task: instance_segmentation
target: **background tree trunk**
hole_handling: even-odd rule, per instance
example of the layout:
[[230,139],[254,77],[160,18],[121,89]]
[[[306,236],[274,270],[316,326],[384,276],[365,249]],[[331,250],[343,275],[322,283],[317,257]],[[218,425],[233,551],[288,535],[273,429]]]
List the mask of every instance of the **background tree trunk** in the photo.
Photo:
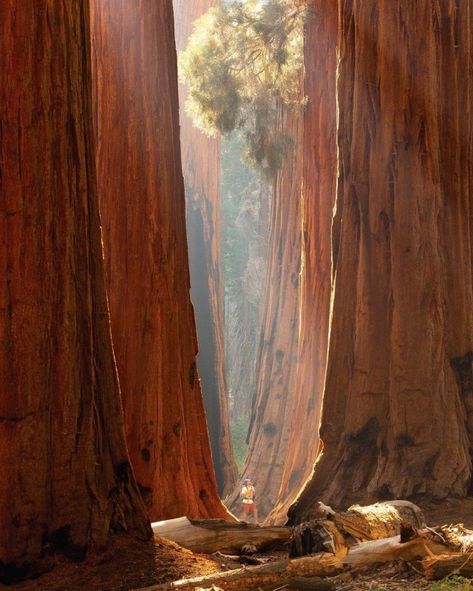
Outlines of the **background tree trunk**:
[[226,512],[218,497],[196,362],[197,343],[193,311],[189,295],[189,279],[185,227],[185,209],[179,140],[177,72],[171,0],[131,2],[127,0],[93,0],[93,38],[95,71],[97,156],[112,325],[118,368],[123,392],[128,446],[138,482],[152,521],[185,515],[195,517],[226,517]]
[[[300,201],[299,196],[302,160],[298,148],[291,153],[277,179],[272,203],[268,257],[268,273],[264,300],[263,323],[257,362],[257,377],[256,392],[249,431],[249,449],[242,476],[251,478],[255,487],[260,517],[265,517],[273,507],[276,501],[286,457],[293,405],[293,393],[297,353],[300,260],[301,247],[300,224]],[[300,113],[281,115],[284,127],[290,130],[297,146],[303,135],[303,118]],[[240,507],[239,493],[242,481],[229,500],[235,510]]]
[[250,435],[250,453],[244,473],[255,479],[259,504],[269,523],[283,523],[289,507],[312,471],[319,444],[318,432],[326,359],[331,280],[330,222],[334,199],[336,174],[335,111],[336,104],[335,81],[337,30],[337,6],[332,2],[317,0],[312,2],[313,12],[305,30],[305,75],[303,91],[309,102],[303,115],[289,114],[285,125],[295,140],[295,151],[284,167],[276,186],[271,232],[270,268],[266,298],[266,323],[261,343],[263,348],[259,360],[258,389]]
[[[219,490],[223,494],[233,487],[237,474],[237,470],[233,457],[229,424],[229,401],[224,366],[224,307],[220,252],[221,234],[220,209],[220,141],[206,136],[193,126],[192,122],[185,112],[184,107],[187,96],[187,87],[180,83],[179,88],[180,105],[181,145],[184,179],[186,190],[187,220],[191,282],[191,296],[195,308],[199,350],[197,360],[208,421],[212,451]],[[178,51],[185,49],[195,20],[216,4],[216,0],[173,0],[176,19],[176,42]]]
[[420,495],[436,498],[467,494],[471,476],[471,463],[465,405],[471,410],[472,292],[471,261],[471,63],[471,7],[469,3],[389,0],[374,1],[340,0],[340,56],[338,89],[339,121],[338,125],[339,175],[333,231],[333,286],[330,336],[321,435],[325,449],[312,477],[290,514],[295,521],[309,517],[317,500],[322,499],[337,506],[386,498],[402,498]]
[[299,328],[296,378],[293,387],[293,406],[290,432],[281,484],[275,505],[267,521],[283,523],[289,507],[312,471],[319,444],[318,435],[327,350],[331,278],[331,230],[330,223],[335,194],[337,164],[336,159],[336,55],[338,14],[336,2],[329,0],[312,0],[309,5],[312,15],[305,28],[305,64],[304,95],[309,99],[304,113],[303,136],[297,155],[302,159],[302,174],[300,220],[302,231],[302,259],[300,277]]
[[112,349],[104,280],[93,148],[89,56],[89,2],[67,3],[57,0],[4,0],[0,5],[0,268],[2,277],[0,316],[0,531],[0,580],[6,582],[32,574],[57,551],[72,559],[84,558],[89,548],[105,546],[112,532],[125,531],[147,538],[150,533],[126,451],[120,395]]

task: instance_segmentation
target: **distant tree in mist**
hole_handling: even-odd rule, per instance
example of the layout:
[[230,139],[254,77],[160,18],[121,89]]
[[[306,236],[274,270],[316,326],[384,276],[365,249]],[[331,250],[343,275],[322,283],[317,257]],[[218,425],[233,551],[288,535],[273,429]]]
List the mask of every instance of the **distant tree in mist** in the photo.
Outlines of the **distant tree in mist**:
[[294,0],[247,0],[243,2],[222,3],[212,8],[195,23],[195,29],[185,50],[180,56],[180,69],[182,77],[190,86],[186,108],[195,125],[210,135],[220,134],[227,135],[236,129],[242,134],[247,161],[268,177],[272,177],[280,167],[292,139],[278,125],[280,108],[301,108],[302,101],[300,95],[299,74],[303,65],[303,26],[307,16],[307,9],[303,6],[296,6]]

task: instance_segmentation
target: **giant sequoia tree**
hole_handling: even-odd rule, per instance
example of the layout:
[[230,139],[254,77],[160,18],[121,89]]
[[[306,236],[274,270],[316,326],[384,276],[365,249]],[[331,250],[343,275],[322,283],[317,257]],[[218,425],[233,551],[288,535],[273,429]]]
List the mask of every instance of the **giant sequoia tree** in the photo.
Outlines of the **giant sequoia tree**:
[[291,513],[294,520],[310,517],[315,501],[321,499],[339,506],[355,501],[418,495],[439,498],[468,493],[471,479],[471,391],[473,336],[471,201],[471,85],[472,13],[470,2],[418,0],[361,1],[339,1],[339,32],[338,127],[339,173],[332,241],[333,277],[330,332],[321,433],[325,448],[311,479]]
[[[289,151],[289,144],[303,138],[303,118],[301,109],[293,109],[301,104],[300,84],[302,60],[302,31],[305,15],[302,5],[288,0],[272,0],[266,3],[251,2],[222,5],[211,11],[199,22],[182,59],[183,70],[190,83],[188,109],[199,125],[208,131],[227,133],[236,127],[241,134],[248,159],[262,174],[270,176],[279,170],[270,217],[271,237],[268,251],[269,267],[263,307],[263,329],[257,364],[257,382],[249,441],[249,453],[244,472],[255,480],[261,512],[267,513],[274,504],[280,484],[286,456],[292,409],[292,395],[297,357],[299,277],[301,236],[300,229],[300,186],[302,158],[299,150]],[[229,500],[235,503],[239,490],[238,486]],[[283,154],[288,157],[281,169]]]
[[287,393],[292,399],[292,409],[286,456],[280,486],[268,521],[283,522],[289,506],[311,473],[319,444],[318,431],[326,362],[328,334],[331,277],[331,227],[329,223],[335,196],[336,174],[336,54],[338,14],[336,2],[329,0],[313,0],[309,3],[313,16],[306,25],[304,44],[305,68],[304,93],[307,98],[307,106],[304,113],[303,136],[297,148],[297,157],[302,161],[298,170],[300,176],[300,212],[301,250],[299,294],[299,329],[297,335],[297,360],[293,385]]
[[134,2],[127,0],[93,0],[92,24],[96,105],[97,163],[105,246],[107,279],[114,343],[124,402],[127,440],[133,467],[151,518],[160,519],[186,515],[197,517],[223,517],[227,515],[218,497],[196,362],[197,342],[193,311],[189,296],[189,280],[185,225],[185,209],[179,137],[177,71],[171,0]]
[[34,571],[36,564],[58,551],[73,559],[84,557],[89,548],[104,546],[113,532],[126,531],[148,537],[148,527],[126,450],[119,389],[112,350],[104,282],[94,158],[90,87],[88,2],[67,3],[57,0],[4,0],[0,5],[0,265],[2,278],[0,316],[0,530],[0,580],[10,580]]
[[334,198],[336,172],[335,117],[335,75],[337,32],[337,5],[332,2],[318,0],[309,3],[312,16],[306,24],[304,38],[305,77],[302,87],[308,104],[301,115],[288,117],[285,124],[290,134],[297,138],[291,158],[286,161],[279,176],[274,197],[271,233],[271,268],[266,295],[266,323],[263,328],[256,403],[254,408],[247,470],[255,477],[265,512],[270,511],[268,522],[283,522],[288,508],[311,472],[319,443],[317,434],[320,417],[321,397],[325,373],[330,295],[330,219]]
[[[210,138],[195,128],[182,107],[180,111],[182,160],[186,195],[186,215],[189,249],[189,261],[192,290],[192,300],[195,308],[199,350],[197,361],[206,411],[216,476],[221,493],[228,492],[234,486],[237,470],[233,458],[229,425],[228,393],[224,365],[224,323],[223,290],[220,251],[221,231],[220,210],[220,142],[218,138]],[[216,4],[216,0],[173,0],[176,17],[176,44],[179,52],[184,48],[192,31],[193,22],[210,7]],[[180,105],[185,105],[188,88],[183,84],[179,84]]]
[[[294,382],[297,359],[298,315],[300,248],[300,166],[302,161],[298,156],[298,150],[293,150],[278,175],[273,196],[270,223],[270,240],[268,252],[268,272],[264,296],[262,330],[256,368],[256,387],[249,431],[249,450],[242,477],[249,476],[254,482],[258,497],[258,504],[261,515],[265,516],[272,508],[276,500],[288,451],[287,446],[291,421]],[[302,115],[292,112],[283,123],[299,140],[302,136]],[[238,504],[238,489],[230,500]]]
[[[466,495],[470,482],[472,306],[469,165],[471,126],[469,111],[470,91],[471,9],[467,4],[420,2],[410,6],[402,2],[392,3],[338,2],[338,88],[336,93],[337,16],[332,2],[312,2],[314,18],[307,27],[305,43],[307,111],[304,116],[304,148],[298,152],[304,163],[293,170],[300,175],[302,197],[299,226],[303,228],[298,302],[297,345],[291,367],[278,376],[276,362],[292,349],[278,346],[290,334],[282,316],[262,341],[264,365],[260,365],[260,393],[255,403],[251,453],[247,465],[259,486],[260,501],[277,504],[269,519],[280,520],[298,486],[303,483],[318,446],[317,419],[323,395],[324,409],[321,436],[326,449],[291,516],[297,520],[310,516],[314,502],[321,498],[337,505],[388,497],[420,495],[443,498],[449,494]],[[279,315],[287,303],[287,283],[269,284],[267,302]],[[274,493],[274,481],[281,480],[281,452],[274,467],[267,460],[274,448],[287,451],[280,490]],[[287,240],[272,254],[274,268],[280,273],[275,255],[282,261],[296,243]],[[335,192],[336,157],[335,132],[338,138],[338,188]],[[293,414],[292,427],[281,411],[281,404]],[[299,193],[283,192],[291,202]],[[294,371],[296,377],[284,384],[289,371]],[[339,120],[335,122],[335,105],[338,100]],[[337,205],[332,229],[332,203]]]

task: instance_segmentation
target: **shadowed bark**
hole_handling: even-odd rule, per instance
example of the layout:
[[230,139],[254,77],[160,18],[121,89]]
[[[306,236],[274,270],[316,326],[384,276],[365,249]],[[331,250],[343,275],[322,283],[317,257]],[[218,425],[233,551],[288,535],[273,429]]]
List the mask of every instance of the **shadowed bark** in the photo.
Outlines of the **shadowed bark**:
[[[233,457],[229,424],[228,394],[224,371],[223,294],[220,257],[221,238],[220,225],[220,141],[206,136],[194,127],[184,110],[187,93],[185,85],[180,84],[179,89],[180,105],[181,143],[184,180],[186,188],[187,218],[192,301],[195,307],[199,348],[197,363],[201,380],[216,474],[220,491],[223,495],[232,488],[235,482],[237,470]],[[173,0],[176,17],[176,42],[178,51],[185,49],[189,37],[192,32],[194,21],[215,4],[217,0]]]
[[54,553],[76,560],[84,558],[89,550],[104,547],[112,533],[126,531],[146,539],[151,534],[129,462],[125,442],[120,395],[112,349],[104,281],[93,144],[89,60],[89,2],[67,3],[57,0],[3,0],[0,5],[0,266],[2,278],[0,320],[0,581],[9,582],[44,568]]
[[195,517],[226,517],[226,512],[218,497],[196,362],[197,344],[193,311],[190,300],[184,201],[179,136],[177,72],[171,0],[131,2],[127,0],[93,0],[93,36],[95,72],[97,156],[112,325],[118,367],[123,393],[128,447],[139,485],[152,521],[184,515]]
[[426,1],[407,3],[400,0],[340,1],[338,120],[339,177],[333,228],[333,285],[330,333],[321,435],[325,449],[313,476],[290,513],[294,521],[310,517],[319,498],[336,506],[385,498],[402,498],[420,495],[435,498],[467,494],[471,476],[470,440],[471,369],[460,363],[473,351],[472,334],[471,220],[471,8],[469,3]]

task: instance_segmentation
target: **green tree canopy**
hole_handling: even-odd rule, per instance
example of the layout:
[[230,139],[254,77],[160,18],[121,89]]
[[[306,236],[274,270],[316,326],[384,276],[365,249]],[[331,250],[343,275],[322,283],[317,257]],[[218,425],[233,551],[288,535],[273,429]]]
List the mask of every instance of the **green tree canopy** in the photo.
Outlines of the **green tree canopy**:
[[186,108],[195,125],[211,136],[219,133],[226,135],[237,129],[242,134],[247,158],[252,165],[260,170],[268,177],[272,177],[279,168],[290,143],[290,137],[280,129],[278,113],[280,108],[294,108],[301,105],[300,84],[300,72],[303,66],[303,27],[307,14],[306,8],[293,0],[246,0],[239,2],[223,2],[212,8],[195,22],[195,28],[187,47],[180,57],[180,68],[182,79],[190,86]]

